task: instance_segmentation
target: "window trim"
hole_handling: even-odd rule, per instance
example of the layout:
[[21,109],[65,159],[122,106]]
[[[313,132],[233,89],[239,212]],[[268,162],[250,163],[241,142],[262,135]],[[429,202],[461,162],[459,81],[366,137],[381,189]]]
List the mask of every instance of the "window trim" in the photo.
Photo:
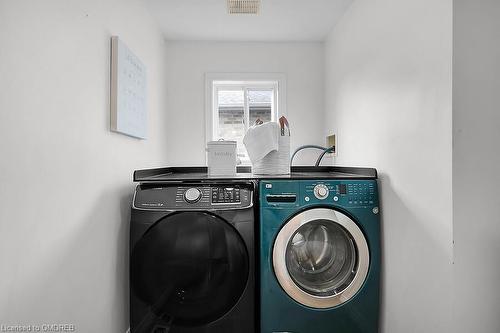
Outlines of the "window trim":
[[[234,82],[228,88],[236,88],[235,84],[240,84],[246,88],[253,88],[255,89],[267,87],[272,84],[275,87],[274,106],[277,110],[277,116],[287,116],[286,99],[286,76],[282,73],[205,73],[205,146],[208,142],[213,140],[213,133],[217,133],[217,113],[213,111],[218,109],[216,94],[217,90],[213,88],[216,83],[222,81],[230,81]],[[245,98],[245,108],[249,107]],[[245,114],[247,117],[248,110],[245,109]],[[261,84],[253,81],[263,82]]]

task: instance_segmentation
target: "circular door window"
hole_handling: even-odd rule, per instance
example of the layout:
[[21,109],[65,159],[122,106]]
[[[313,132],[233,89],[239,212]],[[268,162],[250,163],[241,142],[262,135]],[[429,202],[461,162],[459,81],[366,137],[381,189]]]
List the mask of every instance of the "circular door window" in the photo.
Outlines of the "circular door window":
[[151,307],[157,317],[172,318],[175,326],[193,326],[202,325],[219,319],[235,305],[243,293],[248,279],[249,269],[249,257],[243,240],[235,228],[221,218],[205,212],[183,212],[170,215],[158,222],[150,228],[133,248],[130,264],[132,290],[140,299]]
[[362,232],[353,220],[345,215],[333,209],[317,208],[302,212],[286,223],[277,236],[273,251],[273,264],[277,279],[286,293],[301,304],[317,308],[326,308],[340,305],[354,296],[361,287],[367,275],[369,263],[369,254],[366,240]]

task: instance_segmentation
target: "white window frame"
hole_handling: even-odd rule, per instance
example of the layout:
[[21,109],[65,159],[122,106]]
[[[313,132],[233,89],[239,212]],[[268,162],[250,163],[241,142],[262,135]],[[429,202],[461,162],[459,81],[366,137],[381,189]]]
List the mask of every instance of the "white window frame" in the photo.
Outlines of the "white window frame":
[[[218,90],[243,90],[245,95],[244,98],[245,126],[248,127],[253,124],[248,124],[249,120],[249,107],[247,95],[247,90],[253,90],[274,88],[273,104],[273,108],[277,111],[272,113],[272,121],[276,121],[281,116],[287,116],[286,107],[286,76],[281,73],[206,73],[205,78],[205,143],[218,139],[213,135],[218,132]],[[247,164],[249,161],[244,160],[242,164]]]

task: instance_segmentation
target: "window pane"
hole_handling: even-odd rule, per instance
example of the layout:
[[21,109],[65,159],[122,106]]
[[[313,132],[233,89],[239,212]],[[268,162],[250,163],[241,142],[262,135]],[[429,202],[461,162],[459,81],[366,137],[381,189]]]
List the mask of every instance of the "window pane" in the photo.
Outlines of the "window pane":
[[272,89],[268,90],[248,90],[249,110],[250,125],[253,125],[257,119],[261,119],[264,122],[268,122],[272,120],[272,107],[273,103],[274,93]]
[[227,90],[229,91],[220,90],[218,93],[218,102],[219,108],[218,113],[219,127],[217,139],[232,140],[237,141],[237,150],[238,156],[242,159],[246,158],[246,150],[242,141],[245,134],[244,113],[244,90]]

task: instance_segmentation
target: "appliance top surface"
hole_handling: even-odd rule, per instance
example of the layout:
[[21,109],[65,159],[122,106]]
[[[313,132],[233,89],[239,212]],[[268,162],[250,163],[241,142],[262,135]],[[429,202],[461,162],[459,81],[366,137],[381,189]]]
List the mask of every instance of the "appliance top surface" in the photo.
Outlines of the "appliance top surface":
[[137,170],[134,173],[134,181],[139,182],[175,182],[198,181],[216,181],[227,180],[231,181],[252,180],[289,179],[377,179],[377,173],[376,169],[370,168],[348,167],[326,166],[315,167],[303,166],[292,166],[290,175],[258,175],[252,174],[250,167],[241,166],[237,168],[237,174],[233,176],[208,176],[207,167],[171,167],[155,169]]

